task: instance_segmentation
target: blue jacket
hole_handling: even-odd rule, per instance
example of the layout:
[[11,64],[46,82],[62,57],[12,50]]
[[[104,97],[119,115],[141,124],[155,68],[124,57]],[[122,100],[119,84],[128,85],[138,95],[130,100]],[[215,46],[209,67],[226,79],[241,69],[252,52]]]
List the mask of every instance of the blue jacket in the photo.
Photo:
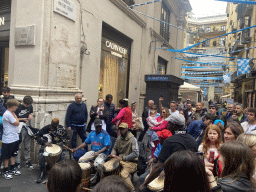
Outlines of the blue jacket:
[[198,145],[200,144],[202,139],[204,135],[205,129],[206,128],[204,124],[203,125],[203,121],[199,121],[195,120],[197,121],[192,121],[189,125],[187,129],[187,133],[191,135],[193,137],[194,137],[198,144]]
[[67,108],[66,121],[67,127],[71,127],[71,125],[85,125],[87,122],[88,115],[87,108],[86,104],[82,102],[81,104],[76,103],[78,102],[73,102],[73,103],[69,105],[68,110]]

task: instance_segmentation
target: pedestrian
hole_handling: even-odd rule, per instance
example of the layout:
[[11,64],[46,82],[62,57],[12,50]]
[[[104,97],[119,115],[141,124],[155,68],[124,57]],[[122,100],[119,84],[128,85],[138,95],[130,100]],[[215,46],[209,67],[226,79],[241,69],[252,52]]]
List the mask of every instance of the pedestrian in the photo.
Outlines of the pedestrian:
[[249,121],[247,119],[247,115],[243,113],[244,108],[242,104],[236,104],[235,108],[236,106],[236,114],[241,124],[242,123],[246,121]]
[[113,99],[113,96],[111,94],[107,94],[109,95],[106,95],[106,97],[104,105],[104,109],[106,109],[106,129],[110,136],[115,137],[116,137],[116,133],[113,131],[113,127],[112,120],[114,119],[115,113],[115,106],[113,102],[112,103]]
[[[12,175],[21,175],[21,173],[17,168],[15,164],[15,158],[17,155],[19,148],[19,138],[18,131],[17,127],[19,126],[19,120],[16,115],[15,112],[18,107],[19,102],[15,99],[9,99],[6,104],[7,105],[7,109],[3,115],[3,127],[2,148],[2,152],[1,157],[3,161],[4,167],[3,177],[6,179],[13,179]],[[8,170],[9,164],[9,160],[10,162],[10,170]]]
[[244,133],[244,131],[240,124],[233,122],[235,123],[230,123],[226,128],[224,132],[224,141],[225,143],[231,141],[236,140],[239,135],[243,133]]
[[72,144],[72,148],[76,148],[76,141],[77,133],[83,142],[85,141],[86,137],[86,133],[85,128],[87,121],[88,116],[86,104],[82,102],[82,97],[83,97],[81,93],[77,93],[75,96],[75,102],[74,102],[68,106],[66,117],[66,123],[69,130],[73,129]]
[[6,104],[9,99],[13,99],[16,98],[12,95],[11,94],[11,89],[10,88],[6,86],[6,88],[5,86],[2,90],[2,95],[0,99],[1,104],[7,109],[7,105]]
[[21,138],[21,142],[19,146],[19,150],[18,154],[16,158],[16,165],[18,169],[20,168],[21,156],[22,145],[24,145],[24,155],[26,163],[26,167],[33,170],[34,168],[30,161],[31,157],[30,156],[30,150],[32,138],[28,133],[27,126],[30,126],[30,121],[33,117],[32,112],[33,114],[33,105],[32,107],[33,100],[31,96],[25,96],[23,99],[22,103],[20,103],[15,113],[19,120],[20,124],[21,132],[20,130]]
[[137,170],[137,164],[139,153],[139,149],[138,144],[136,139],[131,132],[128,131],[128,124],[123,122],[119,125],[119,129],[121,134],[117,139],[115,143],[114,147],[109,157],[112,157],[118,160],[119,160],[122,169],[120,174],[122,178],[124,178],[131,191],[134,191],[135,189],[130,179],[129,175]]
[[141,130],[142,129],[141,122],[140,118],[139,118],[137,113],[136,110],[136,102],[135,102],[131,104],[132,118],[133,127],[130,129],[131,133],[133,134],[136,139],[137,137],[137,131]]
[[186,120],[186,125],[188,126],[192,120],[192,117],[195,112],[194,112],[192,108],[192,105],[189,101],[187,104],[187,107],[184,111],[184,116]]
[[223,168],[222,174],[220,179],[219,177],[217,183],[211,170],[214,166],[211,164],[206,164],[206,172],[208,176],[208,180],[210,184],[212,191],[217,191],[215,190],[226,192],[235,192],[248,191],[253,189],[254,180],[253,177],[255,169],[255,158],[252,152],[249,147],[242,143],[238,141],[231,141],[223,144],[220,148],[220,158],[222,162]]
[[126,192],[131,192],[131,191],[127,185],[124,179],[117,175],[111,175],[106,177],[99,182],[92,191],[93,192],[121,192],[119,191]]
[[171,101],[170,103],[170,107],[169,111],[171,115],[176,114],[180,113],[179,112],[177,109],[178,106],[176,102],[175,101]]
[[[205,132],[205,135],[198,149],[199,152],[203,152],[204,154],[205,160],[211,162],[215,164],[216,169],[214,170],[213,171],[214,176],[220,177],[221,171],[222,171],[222,167],[219,161],[219,147],[221,147],[222,143],[222,137],[220,128],[216,125],[212,124],[208,126]],[[212,153],[214,154],[212,160],[211,157]]]
[[187,133],[191,135],[197,141],[198,145],[200,144],[203,137],[206,129],[209,125],[213,123],[215,119],[215,116],[213,114],[209,113],[205,115],[204,120],[205,121],[199,120],[201,121],[196,120],[191,122],[189,126],[187,128]]
[[73,160],[64,160],[54,165],[52,169],[50,170],[48,180],[46,186],[49,192],[74,192],[79,191],[81,182],[82,180],[82,172],[81,168],[77,162]]
[[241,126],[243,127],[245,133],[247,133],[256,134],[256,109],[254,108],[249,108],[248,111],[248,115],[247,113],[248,122],[246,121],[242,123],[241,122]]
[[[253,134],[243,133],[242,134],[238,136],[237,141],[239,141],[246,144],[252,151],[255,157],[256,157],[256,135]],[[254,179],[256,175],[254,173]],[[256,169],[255,172],[256,174]]]
[[164,142],[159,156],[158,157],[158,161],[156,165],[150,174],[141,186],[140,185],[139,191],[141,191],[145,190],[147,185],[156,178],[157,178],[162,171],[163,170],[165,161],[175,152],[178,151],[186,150],[190,150],[193,152],[197,152],[198,150],[198,145],[194,138],[190,135],[186,133],[185,128],[185,119],[182,115],[178,114],[174,114],[176,115],[171,115],[166,119],[169,123],[168,124],[168,128],[171,133],[172,133],[172,136],[167,138]]
[[51,147],[53,143],[54,144],[61,146],[62,150],[60,155],[56,161],[62,161],[64,158],[67,151],[67,149],[62,144],[67,145],[66,144],[69,140],[70,139],[66,129],[61,125],[59,125],[59,119],[57,118],[53,118],[51,124],[47,125],[41,129],[35,134],[35,138],[38,144],[41,145],[38,152],[38,159],[40,171],[40,173],[37,180],[36,181],[37,183],[41,183],[44,179],[46,175],[45,154],[44,156],[45,148],[47,147]]
[[228,111],[225,117],[226,117],[226,121],[227,120],[233,115],[235,108],[234,104],[229,104],[227,108],[228,110]]
[[99,98],[98,98],[97,102],[97,106],[92,106],[90,110],[90,120],[87,127],[87,132],[95,131],[95,127],[94,122],[96,118],[97,118],[101,119],[102,123],[102,129],[106,131],[106,123],[107,115],[106,117],[107,110],[104,106],[104,101],[102,97],[101,97]]
[[142,131],[141,132],[138,139],[139,142],[142,142],[143,139],[145,134],[148,130],[149,127],[146,120],[150,113],[150,110],[154,109],[153,108],[154,102],[153,100],[149,100],[148,102],[148,106],[144,108],[144,110],[142,116],[142,121],[144,126],[144,130]]
[[[170,116],[169,109],[165,107],[163,109],[162,107],[161,114],[157,119],[156,119],[159,124],[158,126],[154,126],[153,129],[155,131],[160,131],[164,129],[167,129],[168,127],[168,121],[165,119],[168,118]],[[176,116],[180,113],[176,113],[174,115]]]
[[224,121],[222,122],[226,122],[225,116],[221,115],[219,115],[218,110],[219,112],[219,108],[217,104],[213,104],[209,106],[209,113],[213,114],[215,116],[215,120],[218,119]]
[[196,154],[188,150],[184,150],[182,151],[178,151],[172,154],[170,158],[165,162],[164,167],[165,173],[165,177],[164,192],[211,192],[210,188],[209,183],[203,162],[200,160]]
[[132,116],[132,112],[128,105],[128,100],[124,99],[120,99],[119,102],[119,106],[121,109],[117,116],[112,120],[112,124],[119,126],[122,123],[127,123],[129,130],[133,127]]
[[206,112],[203,108],[203,104],[201,102],[197,102],[199,103],[196,103],[196,109],[195,116],[196,120],[201,120],[203,116],[205,116],[207,112],[207,110]]

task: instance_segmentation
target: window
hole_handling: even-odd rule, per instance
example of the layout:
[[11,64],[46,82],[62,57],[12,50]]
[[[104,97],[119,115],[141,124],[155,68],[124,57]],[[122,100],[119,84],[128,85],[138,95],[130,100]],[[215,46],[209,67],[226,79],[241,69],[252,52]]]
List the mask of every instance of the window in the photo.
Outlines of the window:
[[213,46],[215,47],[217,45],[216,41],[213,41]]
[[209,44],[209,40],[206,41],[202,43],[202,47],[209,47],[210,43]]
[[166,74],[167,64],[168,62],[164,59],[160,57],[158,57],[158,63],[157,70],[157,74],[161,75],[165,75]]
[[122,0],[129,6],[136,4],[134,2],[134,0]]
[[225,37],[221,37],[220,40],[220,46],[225,46]]
[[211,28],[210,27],[206,27],[206,32],[211,32]]
[[166,24],[167,23],[170,23],[170,12],[166,5],[163,3],[162,2],[161,16],[161,20],[165,22],[167,22],[166,23],[162,23],[160,25],[160,34],[168,43],[169,41],[169,26],[170,25]]
[[226,26],[224,25],[225,26],[221,26],[221,31],[226,31]]

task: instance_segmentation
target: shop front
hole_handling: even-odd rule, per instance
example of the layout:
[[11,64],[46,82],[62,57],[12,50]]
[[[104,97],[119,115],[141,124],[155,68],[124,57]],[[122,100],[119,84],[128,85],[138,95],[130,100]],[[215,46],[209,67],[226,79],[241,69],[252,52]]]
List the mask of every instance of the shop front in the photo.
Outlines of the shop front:
[[245,101],[245,107],[248,108],[255,107],[255,82],[254,84],[255,79],[252,79],[250,80],[246,82],[245,82],[244,87],[245,99],[244,97]]
[[0,7],[0,93],[2,92],[1,90],[3,87],[8,85],[8,76],[9,58],[9,48],[10,30],[11,10],[11,1],[9,0],[1,0]]
[[113,101],[116,106],[118,106],[118,101],[124,98],[128,98],[129,90],[130,53],[131,45],[131,41],[132,40],[110,27],[105,24],[103,24],[102,40],[102,44],[100,70],[99,92],[99,96],[104,97],[108,94],[113,95]]

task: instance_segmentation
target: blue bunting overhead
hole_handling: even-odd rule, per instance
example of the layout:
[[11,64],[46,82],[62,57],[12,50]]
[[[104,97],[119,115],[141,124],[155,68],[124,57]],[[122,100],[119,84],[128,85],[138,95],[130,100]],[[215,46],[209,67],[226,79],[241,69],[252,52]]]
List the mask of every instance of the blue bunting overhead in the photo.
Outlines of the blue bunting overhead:
[[163,1],[161,0],[156,0],[154,1],[148,2],[139,4],[135,4],[130,6],[131,8],[137,6],[146,5],[159,2]]
[[220,64],[211,63],[205,62],[200,62],[188,60],[182,59],[176,57],[172,57],[175,59],[184,61],[194,64],[205,64],[209,65],[222,66],[238,66],[236,65],[224,65],[220,63]]
[[221,1],[235,3],[245,4],[249,4],[256,5],[256,2],[255,1],[251,1],[239,0],[215,0],[217,1]]
[[189,79],[193,79],[206,80],[223,80],[223,77],[195,77],[181,76],[182,78]]
[[[203,67],[199,67],[191,66],[193,67],[187,66],[182,66],[183,69],[195,69],[193,68],[202,69],[209,69],[209,67],[210,66],[206,67],[201,66]],[[210,67],[212,69],[222,69],[222,67]]]
[[183,74],[194,75],[200,75],[213,74],[224,73],[224,71],[220,71],[206,72],[198,72],[190,71],[192,72],[188,71],[182,71]]

